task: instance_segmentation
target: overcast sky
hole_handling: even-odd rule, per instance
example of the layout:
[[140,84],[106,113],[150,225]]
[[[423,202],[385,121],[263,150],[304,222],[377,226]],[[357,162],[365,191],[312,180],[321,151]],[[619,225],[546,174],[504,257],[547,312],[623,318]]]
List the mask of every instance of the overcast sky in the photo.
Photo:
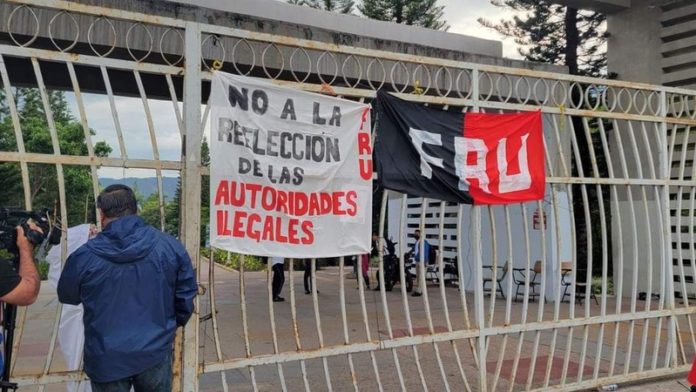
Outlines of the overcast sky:
[[[509,18],[512,14],[492,5],[488,0],[440,0],[440,4],[445,5],[445,18],[451,27],[449,32],[496,40],[502,40],[497,33],[483,27],[477,22],[477,18],[482,17],[496,21],[501,18]],[[142,101],[136,98],[116,97],[115,101],[127,155],[133,159],[152,159],[153,157],[147,123]],[[164,160],[179,160],[181,141],[176,120],[171,102],[153,100],[149,100],[160,157]],[[120,157],[119,145],[108,99],[105,95],[83,94],[89,126],[97,132],[92,141],[105,141],[113,148],[112,157]],[[125,177],[155,177],[155,170],[143,170],[104,168],[99,170],[100,177],[120,178]],[[512,40],[503,40],[504,57],[519,57]],[[67,97],[75,117],[80,118],[73,95],[69,93]],[[164,172],[164,176],[175,176],[176,172]]]
[[502,41],[504,57],[515,58],[520,58],[515,44],[512,39],[507,39],[503,40],[498,33],[482,26],[478,23],[477,19],[481,17],[493,21],[497,21],[502,18],[510,20],[514,13],[492,5],[489,0],[439,0],[440,4],[445,6],[445,13],[444,17],[450,26],[449,32]]

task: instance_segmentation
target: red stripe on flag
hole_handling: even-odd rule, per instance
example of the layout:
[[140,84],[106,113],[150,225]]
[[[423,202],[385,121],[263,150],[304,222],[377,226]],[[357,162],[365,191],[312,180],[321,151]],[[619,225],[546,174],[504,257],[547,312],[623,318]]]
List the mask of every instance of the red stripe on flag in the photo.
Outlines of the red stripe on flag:
[[469,184],[469,191],[476,204],[504,204],[544,199],[545,189],[545,174],[543,137],[541,111],[513,114],[465,113],[463,134],[465,139],[465,156],[456,159],[464,159],[464,169],[466,180]]

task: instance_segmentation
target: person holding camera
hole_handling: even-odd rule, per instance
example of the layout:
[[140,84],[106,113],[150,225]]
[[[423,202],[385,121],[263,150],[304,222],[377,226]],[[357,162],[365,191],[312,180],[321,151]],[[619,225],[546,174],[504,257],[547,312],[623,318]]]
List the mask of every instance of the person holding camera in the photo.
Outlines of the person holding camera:
[[[40,277],[34,261],[33,251],[34,247],[25,234],[26,229],[20,226],[16,228],[17,234],[16,246],[19,252],[19,266],[16,272],[8,260],[0,260],[0,301],[13,305],[22,306],[26,306],[35,302],[38,296],[40,285]],[[30,223],[29,229],[41,232],[39,228]]]
[[133,387],[136,392],[170,392],[172,384],[172,352],[176,327],[185,326],[193,311],[193,300],[197,292],[197,285],[191,261],[183,245],[173,237],[148,225],[137,214],[137,203],[133,190],[124,185],[116,184],[104,189],[97,198],[97,206],[101,215],[102,232],[87,242],[70,255],[59,280],[57,292],[61,303],[74,305],[83,304],[85,337],[84,352],[84,371],[89,376],[93,391],[127,392]]

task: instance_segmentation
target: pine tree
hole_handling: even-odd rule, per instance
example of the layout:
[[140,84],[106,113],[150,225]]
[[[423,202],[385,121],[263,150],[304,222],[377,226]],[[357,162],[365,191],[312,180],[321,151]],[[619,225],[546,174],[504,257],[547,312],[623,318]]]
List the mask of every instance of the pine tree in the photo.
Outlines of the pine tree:
[[447,30],[449,27],[443,18],[444,12],[444,6],[438,4],[438,0],[363,0],[362,4],[358,6],[359,11],[368,18],[373,19],[423,27],[439,30]]
[[500,20],[496,23],[482,18],[478,19],[479,23],[486,27],[493,29],[505,37],[511,37],[519,46],[518,51],[526,60],[567,66],[571,74],[594,76],[606,75],[606,42],[607,36],[605,15],[592,11],[581,10],[537,0],[491,0],[492,5],[515,11],[521,14],[510,20]]
[[[165,211],[166,231],[172,235],[176,236],[180,235],[179,225],[180,219],[182,195],[181,175],[178,180],[176,191],[172,201],[165,206]],[[210,221],[210,180],[208,175],[203,175],[201,181],[201,193],[200,244],[204,245],[207,237],[206,228]],[[201,164],[206,167],[210,165],[210,155],[209,144],[205,138],[201,145]]]
[[355,4],[354,0],[288,0],[288,3],[298,5],[308,6],[312,8],[328,11],[349,14],[353,11]]

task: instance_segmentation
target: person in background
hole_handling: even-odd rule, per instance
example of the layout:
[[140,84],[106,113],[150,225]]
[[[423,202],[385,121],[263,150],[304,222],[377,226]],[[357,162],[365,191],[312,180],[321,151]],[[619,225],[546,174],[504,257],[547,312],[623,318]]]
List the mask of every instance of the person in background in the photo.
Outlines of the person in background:
[[[305,294],[311,294],[313,287],[313,283],[311,277],[311,263],[312,265],[311,259],[305,259],[304,262],[304,284]],[[319,292],[317,289],[316,293],[318,294]]]
[[430,245],[426,239],[422,239],[423,243],[423,252],[421,255],[421,233],[419,229],[416,229],[414,233],[415,242],[412,249],[412,253],[413,259],[416,264],[416,279],[414,283],[414,288],[412,296],[417,297],[422,295],[422,288],[420,284],[421,280],[421,274],[424,273],[425,266],[429,263]]
[[[84,343],[83,306],[79,305],[75,306],[67,304],[62,307],[58,335],[59,344],[67,365],[67,370],[79,370],[82,358]],[[67,245],[67,257],[92,238],[96,236],[98,232],[96,226],[88,224],[83,224],[68,228],[66,237]],[[61,246],[55,246],[47,253],[46,260],[49,264],[48,282],[56,289],[62,271],[61,256]],[[66,383],[66,392],[91,392],[90,381],[76,381]]]
[[[361,273],[365,283],[367,289],[370,289],[369,271],[370,255],[368,254],[363,254],[358,256],[360,260],[361,266]],[[359,281],[360,277],[356,273],[356,277],[358,284],[357,288],[359,289]]]
[[280,296],[285,279],[284,270],[284,257],[271,257],[273,275],[272,284],[272,296],[273,302],[283,302],[284,298]]
[[198,290],[191,261],[183,245],[173,237],[146,224],[137,214],[137,204],[134,191],[125,185],[115,184],[104,189],[96,199],[103,231],[70,255],[59,280],[57,291],[60,302],[72,305],[83,304],[85,337],[84,360],[84,371],[90,378],[92,390],[96,392],[127,392],[133,387],[136,392],[170,392],[172,387],[172,356],[174,336],[177,328],[186,324],[193,311],[193,300]]

